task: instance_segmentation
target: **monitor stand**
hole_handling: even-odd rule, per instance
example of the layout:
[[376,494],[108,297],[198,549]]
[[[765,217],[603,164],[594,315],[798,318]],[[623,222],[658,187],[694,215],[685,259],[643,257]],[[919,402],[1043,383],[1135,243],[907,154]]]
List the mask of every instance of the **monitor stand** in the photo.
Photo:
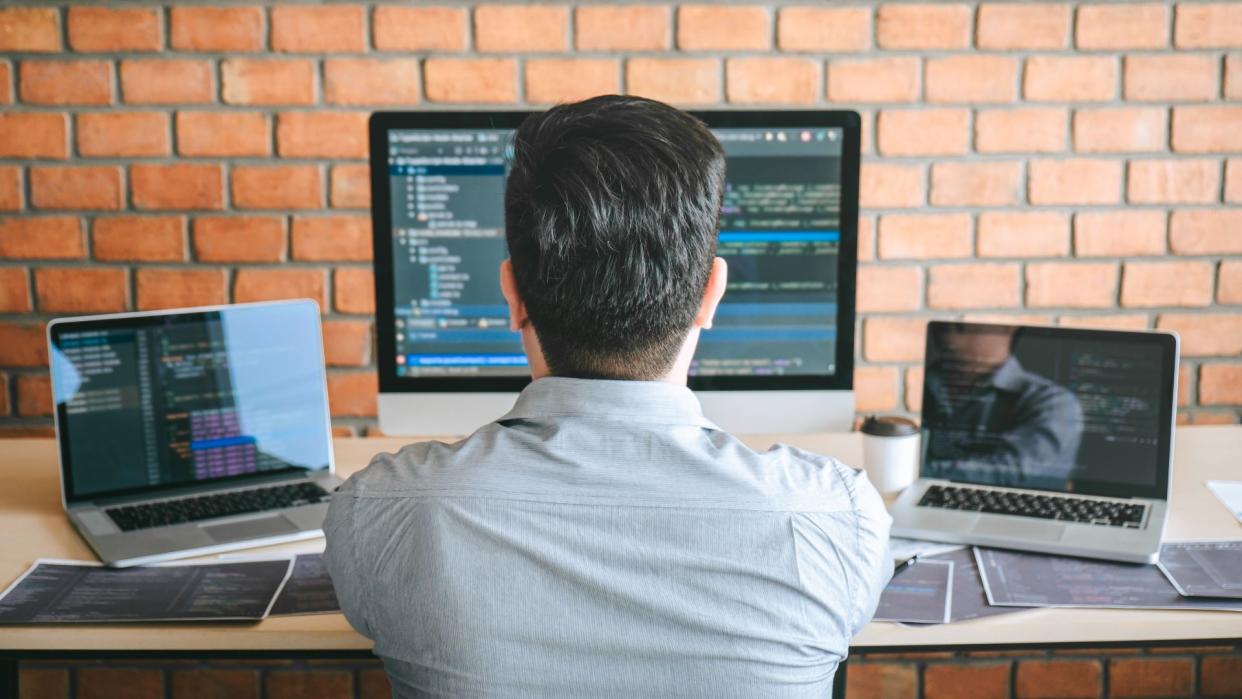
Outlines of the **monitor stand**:
[[[697,391],[705,415],[724,430],[736,434],[787,434],[817,432],[845,432],[851,429],[854,418],[854,394],[847,390],[807,391]],[[483,425],[499,418],[511,409],[517,397],[517,393],[425,393],[379,393],[379,430],[389,436],[456,436],[470,434]]]

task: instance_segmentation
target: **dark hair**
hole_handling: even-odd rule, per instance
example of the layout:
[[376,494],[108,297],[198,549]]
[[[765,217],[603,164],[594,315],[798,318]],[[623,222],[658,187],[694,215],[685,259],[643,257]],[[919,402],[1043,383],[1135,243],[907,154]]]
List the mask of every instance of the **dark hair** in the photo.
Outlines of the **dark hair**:
[[700,307],[715,252],[724,184],[724,153],[718,141],[700,120],[665,104],[644,98],[610,95],[556,107],[527,118],[515,133],[513,166],[508,177],[505,200],[506,239],[517,286],[552,374],[571,377],[652,380],[667,375]]

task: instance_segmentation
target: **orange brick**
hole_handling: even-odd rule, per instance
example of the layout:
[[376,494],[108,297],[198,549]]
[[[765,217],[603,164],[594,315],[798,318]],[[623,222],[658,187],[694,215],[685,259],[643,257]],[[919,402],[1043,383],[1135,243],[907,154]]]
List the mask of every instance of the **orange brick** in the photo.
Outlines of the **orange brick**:
[[679,6],[677,16],[677,47],[682,50],[761,50],[770,48],[770,18],[767,8],[755,5],[733,6],[703,4]]
[[1177,48],[1231,48],[1242,47],[1242,32],[1238,31],[1242,24],[1242,6],[1232,2],[1217,2],[1215,3],[1179,3],[1176,8],[1175,31],[1175,44]]
[[22,60],[19,65],[19,95],[23,102],[41,105],[107,105],[112,101],[113,93],[111,66],[108,61],[86,60]]
[[720,63],[717,59],[667,58],[630,58],[626,64],[626,77],[627,93],[676,104],[698,104],[718,102],[721,97],[721,72]]
[[969,214],[906,214],[882,216],[879,221],[878,250],[880,259],[932,259],[962,257],[969,257],[972,252],[971,221]]
[[984,110],[977,113],[975,124],[975,147],[979,152],[988,153],[1055,152],[1065,150],[1067,114],[1065,110],[1050,108],[1023,108],[1010,110]]
[[130,169],[130,183],[134,207],[142,209],[223,209],[223,183],[221,166],[214,164],[185,164],[163,165],[132,165]]
[[103,7],[72,6],[68,11],[68,41],[74,51],[85,52],[156,51],[162,48],[159,14],[157,10],[141,8],[127,8],[111,9]]
[[1176,306],[1193,307],[1204,307],[1211,304],[1213,293],[1213,266],[1210,262],[1190,261],[1175,262],[1127,262],[1123,270],[1121,300],[1123,306],[1134,307]]
[[75,217],[22,217],[0,218],[0,258],[9,259],[77,259],[85,256],[85,248],[80,220]]
[[1126,100],[1163,102],[1174,101],[1200,101],[1213,99],[1218,89],[1217,61],[1213,56],[1183,55],[1127,56],[1124,61],[1124,95]]
[[1167,128],[1166,110],[1157,108],[1143,108],[1125,107],[1076,110],[1073,120],[1073,138],[1075,150],[1085,152],[1135,152],[1164,150]]
[[1182,314],[1160,314],[1157,323],[1157,329],[1176,331],[1180,335],[1182,356],[1232,356],[1242,353],[1242,315],[1224,314],[1180,313]]
[[863,356],[867,361],[882,362],[921,362],[923,359],[927,318],[907,318],[873,317],[866,320],[863,326]]
[[333,208],[365,208],[370,206],[370,177],[368,165],[342,164],[333,166],[330,175],[330,203]]
[[40,209],[97,210],[114,210],[122,208],[124,202],[120,168],[115,166],[33,167],[29,170],[32,207]]
[[574,102],[598,95],[619,93],[620,77],[620,67],[617,61],[610,59],[528,59],[525,64],[525,91],[526,101],[538,104],[548,104]]
[[884,4],[879,7],[876,19],[876,40],[879,47],[885,49],[957,49],[969,47],[971,38],[973,8],[964,4],[928,4]]
[[180,216],[117,216],[94,219],[92,227],[93,253],[96,260],[107,261],[178,262],[185,260],[184,223]]
[[204,699],[208,697],[234,697],[238,699],[258,699],[260,695],[260,673],[258,669],[233,670],[212,667],[202,670],[170,670],[172,690],[171,696],[181,699]]
[[64,114],[46,113],[14,113],[0,113],[0,157],[13,158],[52,158],[63,159],[68,156],[66,118]]
[[138,60],[121,60],[120,67],[121,91],[124,102],[136,104],[199,104],[211,102],[214,98],[212,79],[213,68],[210,61],[186,59],[142,59]]
[[896,56],[871,59],[853,59],[830,61],[827,71],[827,98],[834,102],[913,102],[919,98],[920,64],[916,57]]
[[284,259],[286,246],[284,218],[264,216],[229,216],[225,217],[196,217],[193,223],[193,236],[195,257],[197,261],[218,263],[235,262],[277,262]]
[[930,268],[927,296],[928,308],[953,310],[1018,306],[1020,301],[1020,278],[1018,265],[1006,263],[976,263],[957,265],[937,265]]
[[54,8],[11,7],[0,10],[0,51],[9,52],[56,52],[61,50],[61,37],[58,18],[58,10]]
[[783,51],[840,52],[868,50],[870,44],[871,24],[871,11],[864,7],[782,7],[777,18],[777,45]]
[[921,206],[923,199],[923,171],[920,166],[867,162],[862,165],[860,175],[860,205],[864,208],[904,208]]
[[985,664],[955,665],[951,664],[930,664],[925,668],[923,682],[923,696],[927,699],[942,699],[950,697],[970,696],[979,699],[1008,699],[1011,670],[1009,663],[989,663]]
[[1113,99],[1116,94],[1117,71],[1116,60],[1110,57],[1067,56],[1033,56],[1027,59],[1022,93],[1027,100],[1042,101],[1096,101]]
[[1099,308],[1116,306],[1118,279],[1118,266],[1111,263],[1039,263],[1026,266],[1026,305],[1033,308],[1061,307],[1072,308]]
[[375,8],[372,21],[375,48],[382,51],[460,52],[465,50],[467,43],[467,30],[466,13],[463,9],[450,7],[405,7],[384,5]]
[[1202,365],[1200,369],[1198,392],[1199,403],[1203,405],[1234,405],[1242,403],[1242,365],[1209,363]]
[[822,83],[819,72],[819,62],[811,59],[768,57],[729,58],[726,63],[726,89],[728,101],[738,103],[808,104],[818,100]]
[[9,104],[13,102],[12,86],[13,82],[12,77],[12,65],[5,61],[0,61],[0,104]]
[[1172,145],[1174,150],[1180,152],[1217,152],[1242,151],[1242,128],[1237,128],[1242,122],[1242,106],[1186,106],[1173,108],[1173,119]]
[[46,333],[44,324],[24,324],[0,322],[0,365],[7,367],[46,367],[48,363]]
[[[1209,413],[1197,411],[1190,419],[1190,424],[1195,425],[1232,425],[1238,423],[1238,415],[1232,412],[1228,413]],[[1182,416],[1179,414],[1178,418],[1180,423]]]
[[[2,267],[0,271],[0,312],[7,313],[26,313],[32,309],[26,270],[19,267]],[[3,387],[0,385],[0,406],[3,402]],[[0,410],[0,415],[5,411]]]
[[1110,314],[1106,315],[1084,315],[1060,316],[1059,324],[1066,327],[1116,329],[1123,330],[1140,330],[1149,328],[1148,316],[1141,314]]
[[221,65],[222,97],[224,102],[231,104],[258,105],[309,105],[315,101],[315,66],[312,61],[299,59],[225,59]]
[[1205,657],[1200,660],[1200,690],[1204,696],[1219,696],[1242,695],[1242,657],[1236,655]]
[[429,102],[441,102],[509,103],[517,100],[516,63],[513,59],[492,58],[486,59],[460,59],[428,58],[424,65],[425,93]]
[[1171,250],[1176,254],[1195,255],[1223,254],[1228,255],[1242,254],[1242,236],[1238,235],[1242,228],[1242,209],[1195,209],[1175,211],[1171,217],[1169,237]]
[[982,54],[927,59],[926,68],[926,98],[927,102],[979,103],[1012,102],[1017,98],[1016,81],[1018,62],[1015,58]]
[[1066,214],[1047,212],[985,212],[980,215],[978,225],[978,253],[980,257],[1014,257],[1018,258],[1066,256],[1069,252],[1069,220]]
[[45,374],[41,375],[22,375],[17,377],[17,411],[20,416],[52,416],[53,407],[50,377]]
[[350,52],[364,51],[366,47],[364,28],[364,7],[359,5],[300,6],[290,5],[277,5],[270,10],[272,48],[276,51],[305,53]]
[[917,267],[900,266],[902,267],[863,265],[858,271],[857,311],[861,313],[917,310],[921,302],[923,280],[921,270]]
[[142,310],[219,305],[227,302],[227,276],[225,270],[201,268],[193,269],[180,269],[139,268],[135,271],[136,279],[137,309]]
[[[342,373],[338,372],[330,372],[328,376],[328,390],[330,411],[333,417],[372,417],[376,415],[377,407],[378,380],[375,371]],[[348,691],[349,684],[343,684],[344,691]],[[272,689],[269,678],[269,692]],[[268,677],[278,676],[278,672]]]
[[1143,49],[1158,49],[1169,45],[1169,11],[1167,5],[1156,3],[1133,3],[1127,4],[1085,5],[1077,7],[1076,45],[1079,49],[1100,50]]
[[1224,201],[1231,203],[1242,203],[1242,159],[1230,159],[1226,165],[1226,181],[1224,193]]
[[236,207],[244,209],[312,209],[322,207],[322,175],[318,165],[284,165],[280,166],[235,166],[232,172],[231,189],[233,202]]
[[1134,160],[1129,164],[1128,181],[1128,202],[1133,203],[1210,203],[1216,201],[1220,190],[1220,163],[1210,160]]
[[261,51],[264,46],[263,10],[258,7],[225,7],[195,6],[195,7],[170,7],[170,43],[174,49],[182,51],[223,52],[246,52]]
[[1224,95],[1226,99],[1233,100],[1242,100],[1242,54],[1232,54],[1226,57]]
[[886,699],[916,699],[918,683],[917,665],[907,663],[886,663],[868,662],[849,666],[849,696],[862,698],[875,697],[882,697]]
[[923,109],[915,110],[882,110],[878,119],[878,150],[884,156],[929,155],[949,155],[965,153],[969,149],[970,135],[970,111],[963,109]]
[[1069,6],[1064,4],[1027,3],[985,3],[980,5],[978,13],[977,44],[979,48],[1008,50],[1015,49],[1053,49],[1064,48],[1068,41],[1070,18]]
[[1102,672],[1099,660],[1024,660],[1018,663],[1015,675],[1014,690],[1017,699],[1095,699],[1100,696]]
[[76,132],[79,155],[89,157],[128,157],[162,156],[170,154],[170,141],[167,115],[159,112],[93,112],[76,115]]
[[1100,204],[1119,203],[1122,185],[1122,167],[1120,162],[1080,158],[1067,160],[1034,160],[1029,164],[1028,185],[1028,196],[1032,204]]
[[382,669],[359,670],[357,677],[358,683],[358,694],[362,697],[386,697],[392,695],[392,689],[385,673]]
[[417,104],[419,100],[419,62],[415,59],[398,58],[390,59],[346,59],[329,59],[324,62],[324,98],[329,104],[359,105],[388,104],[400,105]]
[[371,322],[365,321],[341,320],[343,321],[324,321],[323,326],[323,334],[325,363],[329,366],[365,366],[370,362],[371,350]]
[[873,219],[866,217],[859,217],[857,233],[857,257],[859,262],[875,260],[875,238],[874,223]]
[[309,298],[317,301],[322,309],[325,305],[325,276],[322,269],[256,269],[245,268],[237,270],[233,291],[233,298],[236,303],[284,299]]
[[1242,262],[1226,260],[1220,264],[1218,289],[1217,294],[1217,302],[1224,304],[1242,304]]
[[1192,660],[1179,658],[1159,659],[1141,658],[1111,658],[1109,664],[1109,674],[1110,696],[1118,697],[1190,696],[1194,685]]
[[567,50],[567,34],[568,12],[566,7],[557,5],[492,5],[482,4],[474,9],[475,39],[476,49],[481,52],[558,52]]
[[333,277],[334,301],[334,307],[338,312],[350,314],[373,314],[375,310],[374,282],[372,270],[368,268],[340,268],[335,271]]
[[0,166],[0,211],[19,211],[22,207],[22,187],[21,168],[16,166]]
[[292,251],[294,260],[325,261],[370,261],[372,256],[371,222],[369,216],[331,216],[309,217],[300,216],[293,219],[292,232]]
[[898,407],[897,389],[898,381],[898,368],[889,366],[857,366],[854,371],[854,391],[856,398],[856,410],[863,412],[892,410]]
[[655,51],[668,49],[670,40],[669,8],[661,6],[589,6],[575,8],[575,47],[581,51]]
[[931,203],[935,206],[977,206],[1008,205],[1017,203],[1021,171],[1019,162],[992,161],[988,162],[937,162],[931,168]]
[[176,116],[178,154],[184,157],[222,157],[265,156],[270,155],[270,128],[267,116],[260,112],[218,111],[179,111]]
[[352,159],[366,158],[368,153],[368,134],[367,130],[368,112],[315,111],[311,112],[285,112],[278,116],[276,128],[277,153],[283,158],[306,157]]
[[84,313],[122,311],[126,309],[128,284],[126,270],[122,268],[100,267],[85,268],[77,267],[55,267],[34,269],[34,282],[38,307],[42,313]]
[[1166,225],[1166,214],[1162,211],[1134,209],[1132,210],[1080,212],[1074,215],[1074,237],[1075,255],[1081,256],[1127,257],[1136,256],[1159,255],[1165,253]]

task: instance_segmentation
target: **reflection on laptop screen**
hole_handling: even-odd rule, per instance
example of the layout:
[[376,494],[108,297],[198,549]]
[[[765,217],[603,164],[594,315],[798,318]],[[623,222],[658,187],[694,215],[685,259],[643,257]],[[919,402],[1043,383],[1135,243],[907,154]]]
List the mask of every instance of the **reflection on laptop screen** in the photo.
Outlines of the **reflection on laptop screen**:
[[936,322],[929,328],[923,402],[923,476],[983,484],[1062,490],[1098,491],[1084,483],[1149,488],[1159,484],[1162,442],[1162,401],[1168,400],[1166,351],[1157,343],[1063,330]]
[[217,311],[67,323],[53,327],[53,383],[65,455],[68,459],[67,496],[80,497],[295,469],[323,469],[330,463],[317,307],[309,301],[289,304],[233,307]]

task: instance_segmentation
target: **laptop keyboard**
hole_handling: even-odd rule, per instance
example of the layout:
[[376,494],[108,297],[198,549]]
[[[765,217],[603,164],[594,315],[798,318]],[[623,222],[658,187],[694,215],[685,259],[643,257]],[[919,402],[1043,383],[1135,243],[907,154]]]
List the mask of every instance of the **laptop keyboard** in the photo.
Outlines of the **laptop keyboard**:
[[932,485],[924,494],[918,505],[946,509],[1010,515],[1138,529],[1142,524],[1145,507],[1140,504],[1053,495],[1042,495],[986,489]]
[[112,508],[104,510],[123,531],[130,531],[215,518],[277,509],[319,502],[329,494],[315,483],[301,482],[293,484],[230,492],[173,500]]

